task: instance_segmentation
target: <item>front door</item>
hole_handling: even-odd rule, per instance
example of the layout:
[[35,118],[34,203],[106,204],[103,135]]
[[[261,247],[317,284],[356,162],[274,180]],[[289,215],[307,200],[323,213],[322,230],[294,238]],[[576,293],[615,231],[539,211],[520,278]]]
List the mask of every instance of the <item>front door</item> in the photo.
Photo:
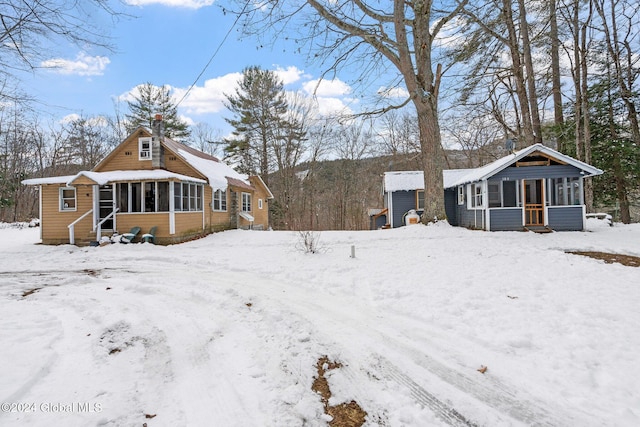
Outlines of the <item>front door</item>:
[[535,180],[525,180],[524,184],[525,204],[524,202],[525,218],[525,226],[544,226],[544,180],[540,179]]
[[[112,185],[99,186],[99,221],[101,221],[112,213],[115,207],[114,202],[114,193]],[[101,229],[105,230],[114,231],[114,217],[112,216],[102,224]]]

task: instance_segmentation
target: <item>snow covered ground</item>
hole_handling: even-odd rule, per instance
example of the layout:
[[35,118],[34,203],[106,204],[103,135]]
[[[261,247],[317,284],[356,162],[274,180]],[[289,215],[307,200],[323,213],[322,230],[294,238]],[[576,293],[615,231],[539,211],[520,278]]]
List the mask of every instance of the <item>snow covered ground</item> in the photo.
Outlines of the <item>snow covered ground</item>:
[[328,372],[333,404],[354,400],[368,413],[366,426],[430,426],[453,425],[502,426],[640,426],[640,269],[564,253],[568,250],[594,250],[640,256],[640,224],[610,227],[590,219],[589,231],[545,234],[471,231],[442,224],[375,231],[320,233],[320,254],[305,254],[299,248],[300,236],[293,232],[226,231],[189,243],[167,247],[139,244],[86,247],[37,245],[39,230],[0,225],[0,426],[266,426],[327,426],[320,396],[311,389],[318,359],[325,354],[343,366]]

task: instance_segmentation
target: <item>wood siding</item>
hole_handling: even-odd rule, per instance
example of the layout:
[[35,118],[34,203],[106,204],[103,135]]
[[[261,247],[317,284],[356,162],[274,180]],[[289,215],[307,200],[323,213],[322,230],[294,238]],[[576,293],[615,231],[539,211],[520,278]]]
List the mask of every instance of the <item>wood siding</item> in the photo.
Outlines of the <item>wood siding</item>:
[[548,224],[551,229],[558,231],[579,231],[583,230],[584,213],[585,214],[582,204],[577,206],[562,206],[548,207]]
[[514,207],[512,208],[491,208],[489,213],[490,221],[490,231],[523,231],[523,212],[521,207]]
[[549,166],[537,166],[515,167],[516,166],[507,167],[490,178],[491,181],[500,181],[504,178],[507,178],[511,180],[534,179],[560,178],[565,177],[581,177],[579,168],[569,165],[551,165]]
[[[42,212],[40,212],[42,240],[44,244],[58,244],[69,243],[69,232],[68,225],[93,208],[93,186],[76,186],[76,211],[60,211],[59,198],[59,189],[67,186],[63,185],[41,185],[42,196]],[[80,242],[90,240],[89,235],[93,227],[92,223],[93,215],[89,214],[74,226],[75,238]]]
[[[411,190],[409,191],[396,191],[392,193],[392,212],[390,220],[393,228],[399,227],[405,225],[403,221],[405,214],[412,209],[416,210],[416,190]],[[423,211],[416,212],[420,215]]]

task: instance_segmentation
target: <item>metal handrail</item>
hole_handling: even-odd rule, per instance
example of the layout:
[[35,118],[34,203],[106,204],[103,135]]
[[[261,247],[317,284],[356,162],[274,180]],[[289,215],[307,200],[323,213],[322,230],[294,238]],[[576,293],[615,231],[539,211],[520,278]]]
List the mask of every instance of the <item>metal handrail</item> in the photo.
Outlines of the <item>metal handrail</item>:
[[83,219],[88,215],[93,212],[93,209],[91,209],[85,213],[70,224],[68,225],[69,231],[69,236],[70,244],[75,244],[75,237],[74,232],[75,224],[82,220]]

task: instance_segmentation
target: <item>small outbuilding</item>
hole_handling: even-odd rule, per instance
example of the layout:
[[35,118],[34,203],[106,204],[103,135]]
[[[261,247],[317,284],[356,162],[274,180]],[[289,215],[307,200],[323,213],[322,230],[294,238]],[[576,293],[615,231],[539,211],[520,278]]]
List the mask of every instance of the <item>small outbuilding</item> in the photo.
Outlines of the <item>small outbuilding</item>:
[[[445,211],[450,225],[490,231],[544,230],[567,231],[584,230],[586,221],[586,210],[584,200],[584,178],[603,174],[602,170],[568,156],[541,144],[534,144],[479,168],[448,170],[443,171]],[[414,210],[420,215],[424,208],[424,184],[422,171],[402,171],[384,173],[383,196],[387,227],[397,227],[407,224],[406,217]],[[375,229],[382,220],[377,219]]]

